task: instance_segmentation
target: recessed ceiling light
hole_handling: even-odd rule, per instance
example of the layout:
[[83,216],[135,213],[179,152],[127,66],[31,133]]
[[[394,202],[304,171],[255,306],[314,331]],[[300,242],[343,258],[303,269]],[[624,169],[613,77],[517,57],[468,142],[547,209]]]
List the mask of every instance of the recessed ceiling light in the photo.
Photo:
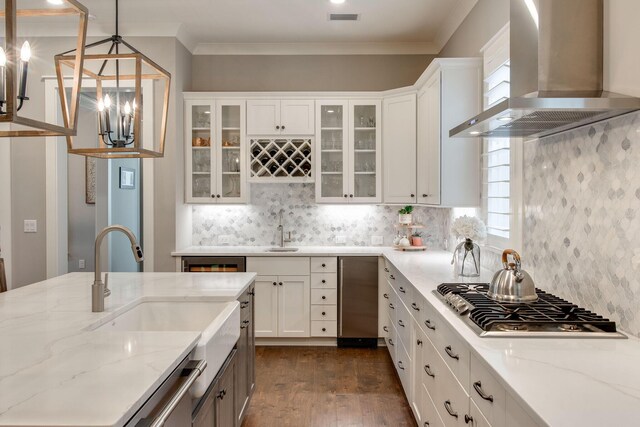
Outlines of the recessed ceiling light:
[[62,0],[47,0],[48,3],[56,5],[61,5],[65,2]]
[[471,131],[470,134],[471,135],[476,136],[474,135],[479,135],[482,133],[479,131]]
[[345,0],[331,0],[329,1],[333,4],[341,4],[345,3]]

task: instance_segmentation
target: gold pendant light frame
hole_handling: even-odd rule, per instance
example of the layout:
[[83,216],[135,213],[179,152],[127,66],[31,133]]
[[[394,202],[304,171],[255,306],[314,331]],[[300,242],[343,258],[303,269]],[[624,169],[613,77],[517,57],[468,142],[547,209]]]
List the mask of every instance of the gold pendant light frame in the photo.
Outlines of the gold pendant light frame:
[[[9,123],[24,126],[31,129],[20,129],[0,130],[0,137],[30,137],[63,136],[69,137],[77,134],[77,123],[84,57],[88,18],[88,9],[76,0],[63,0],[68,7],[53,9],[17,9],[17,0],[4,0],[4,11],[0,11],[0,17],[4,19],[6,45],[5,88],[6,106],[5,114],[0,114],[0,123]],[[64,125],[62,126],[19,115],[16,95],[20,53],[18,44],[17,29],[18,17],[34,18],[39,17],[59,17],[61,16],[78,16],[79,20],[77,42],[77,47],[74,52],[73,59],[78,66],[73,69],[72,77],[73,81],[71,92],[70,103],[66,99],[66,93],[63,85],[59,85],[59,91],[61,102]]]

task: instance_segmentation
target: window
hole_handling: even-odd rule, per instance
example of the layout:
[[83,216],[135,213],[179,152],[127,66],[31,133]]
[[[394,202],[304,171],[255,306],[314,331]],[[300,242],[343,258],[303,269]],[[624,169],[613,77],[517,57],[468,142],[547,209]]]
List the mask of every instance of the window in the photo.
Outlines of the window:
[[[522,143],[514,139],[494,138],[485,138],[483,142],[482,157],[482,214],[487,226],[487,245],[501,251],[508,247],[520,250],[521,208],[521,150]],[[488,109],[510,97],[509,25],[507,25],[483,47],[484,71],[484,110]]]

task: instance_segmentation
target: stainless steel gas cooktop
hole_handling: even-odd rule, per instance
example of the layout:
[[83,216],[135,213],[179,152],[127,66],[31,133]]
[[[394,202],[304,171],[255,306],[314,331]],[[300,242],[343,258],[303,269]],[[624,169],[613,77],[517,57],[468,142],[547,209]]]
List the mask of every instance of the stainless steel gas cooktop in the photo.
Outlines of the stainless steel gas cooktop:
[[433,292],[454,310],[464,317],[467,324],[482,337],[543,337],[556,338],[560,337],[573,338],[627,338],[622,332],[617,331],[615,322],[594,313],[546,292],[536,289],[539,299],[531,303],[508,303],[492,300],[487,295],[489,284],[482,284],[443,283]]

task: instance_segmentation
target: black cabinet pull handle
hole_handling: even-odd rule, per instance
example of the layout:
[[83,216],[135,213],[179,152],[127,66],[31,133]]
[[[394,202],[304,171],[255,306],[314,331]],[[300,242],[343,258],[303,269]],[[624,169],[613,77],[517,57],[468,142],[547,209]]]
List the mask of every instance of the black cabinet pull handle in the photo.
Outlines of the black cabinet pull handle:
[[468,424],[473,423],[473,417],[469,416],[470,415],[465,414],[465,423]]
[[424,427],[429,427],[430,425],[431,424],[427,421],[424,422]]
[[423,341],[419,339],[417,341],[417,345],[422,345],[423,343]]
[[281,286],[283,286],[283,282],[281,282],[277,283]]
[[326,282],[326,280],[324,279],[321,281],[324,285]]
[[283,125],[281,127],[283,131],[285,128],[285,126]]
[[350,194],[349,197],[352,198],[355,196],[352,194]]
[[322,316],[325,316],[326,314],[327,313],[323,311],[322,314]]
[[221,197],[218,193],[218,195],[216,195],[216,198],[220,198]]
[[326,296],[323,295],[321,298],[323,299],[321,300],[326,300]]
[[414,196],[415,198],[415,193],[414,195],[413,193],[409,196],[413,198]]
[[326,332],[326,328],[322,328],[322,332]]
[[430,196],[427,194],[422,194],[422,197],[425,198],[426,198]]
[[401,293],[406,293],[406,290],[401,286],[400,285],[399,290]]
[[405,326],[402,320],[398,320],[398,324],[402,327],[406,327]]
[[213,194],[211,194],[211,198],[215,198],[215,195]]
[[405,368],[404,368],[401,360],[400,362],[399,360],[398,365],[401,370],[405,370]]
[[425,373],[429,376],[433,378],[435,378],[435,374],[431,371],[430,365],[425,365],[424,367]]
[[395,277],[392,275],[390,275],[390,278],[393,280],[395,280]]
[[347,198],[348,197],[347,194],[343,194],[345,195],[342,197]]
[[323,268],[327,266],[325,265],[327,264],[323,263],[321,265]]
[[445,347],[445,349],[446,353],[452,358],[456,360],[459,360],[459,355],[454,353],[453,354],[452,347],[450,346],[451,345]]
[[392,303],[389,303],[389,307],[392,309],[396,309],[395,308]]
[[384,269],[385,272],[389,272],[389,270],[386,266]]
[[411,306],[415,311],[420,311],[420,309],[417,305],[416,303],[412,303]]
[[277,286],[277,282],[273,282],[273,286]]
[[392,339],[390,337],[389,342],[392,346],[395,346],[395,344],[394,344]]
[[483,399],[488,401],[492,403],[494,402],[494,399],[492,395],[487,395],[482,388],[481,384],[481,380],[473,383],[473,386],[475,390],[480,396]]
[[276,129],[279,130],[280,128],[280,126],[276,126]]
[[453,417],[458,418],[458,416],[457,412],[454,411],[449,400],[448,400],[444,402],[444,406],[448,413]]
[[255,291],[254,290],[250,290],[252,291],[248,292],[248,295],[254,296],[255,295]]
[[240,307],[242,309],[244,309],[249,306],[249,301],[242,301]]
[[430,319],[426,319],[428,320],[424,320],[426,321],[424,322],[426,327],[432,330],[436,330],[436,327],[432,325]]
[[388,327],[387,326],[383,326],[383,330],[386,332],[388,332]]
[[383,296],[385,299],[389,299],[389,295],[386,293],[384,293]]

